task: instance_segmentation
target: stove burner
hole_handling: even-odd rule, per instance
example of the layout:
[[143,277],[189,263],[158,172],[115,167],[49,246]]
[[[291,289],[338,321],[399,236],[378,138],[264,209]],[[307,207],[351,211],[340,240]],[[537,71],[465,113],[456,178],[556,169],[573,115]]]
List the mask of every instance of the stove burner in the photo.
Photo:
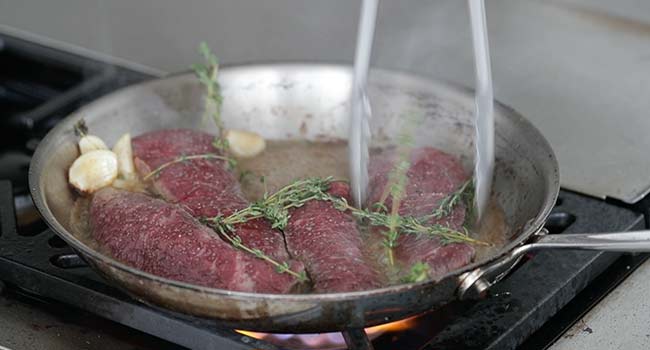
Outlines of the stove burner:
[[[341,333],[300,334],[284,334],[262,333],[243,331],[238,330],[237,332],[253,338],[262,340],[275,345],[283,349],[292,350],[308,350],[312,349],[325,350],[342,350],[347,349],[344,337]],[[370,340],[374,340],[379,334],[369,335]]]
[[[345,339],[342,333],[338,332],[313,334],[288,334],[264,333],[236,330],[240,333],[251,337],[257,339],[263,340],[288,350],[307,350],[311,349],[326,350],[339,350],[347,348]],[[413,327],[417,326],[418,316],[369,328],[365,328],[365,333],[371,341],[386,333],[401,332]]]

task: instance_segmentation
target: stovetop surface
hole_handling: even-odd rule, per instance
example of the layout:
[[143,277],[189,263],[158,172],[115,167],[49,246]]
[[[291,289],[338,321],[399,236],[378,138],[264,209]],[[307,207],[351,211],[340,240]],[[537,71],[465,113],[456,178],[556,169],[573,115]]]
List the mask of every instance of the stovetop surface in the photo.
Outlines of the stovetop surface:
[[[42,322],[28,316],[14,319],[13,324],[29,324],[30,329],[21,334],[52,333],[61,326],[84,335],[70,338],[68,345],[90,346],[88,337],[97,337],[98,344],[128,344],[134,348],[181,348],[278,349],[275,346],[246,337],[208,321],[191,318],[142,305],[98,277],[64,242],[47,229],[34,210],[27,192],[26,171],[31,154],[46,131],[60,119],[83,104],[119,87],[148,78],[144,75],[92,61],[11,38],[0,37],[5,43],[0,51],[0,62],[17,65],[17,70],[0,71],[0,107],[3,113],[2,130],[8,136],[1,138],[0,167],[0,181],[0,278],[7,285],[2,308],[33,312]],[[476,302],[453,303],[437,314],[426,315],[418,321],[417,326],[402,333],[381,335],[374,343],[376,348],[485,349],[545,348],[629,272],[646,257],[631,257],[613,253],[566,251],[546,251],[527,256],[510,276],[492,289],[489,298]],[[587,232],[605,232],[639,229],[644,226],[642,214],[611,203],[563,191],[546,226],[552,234]],[[33,66],[39,74],[20,74]],[[0,345],[7,335],[0,332]]]

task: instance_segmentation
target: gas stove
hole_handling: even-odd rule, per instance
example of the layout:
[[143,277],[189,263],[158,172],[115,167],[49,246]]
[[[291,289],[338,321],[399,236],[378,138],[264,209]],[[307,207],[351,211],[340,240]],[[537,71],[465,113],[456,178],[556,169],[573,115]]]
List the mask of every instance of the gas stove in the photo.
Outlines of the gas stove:
[[[646,255],[568,251],[546,251],[526,256],[504,281],[495,286],[484,300],[453,303],[436,312],[366,330],[365,334],[351,331],[344,334],[310,335],[283,335],[263,334],[224,328],[214,321],[199,319],[142,304],[114,287],[97,275],[65,243],[46,227],[31,203],[26,180],[30,157],[39,141],[58,120],[87,102],[123,86],[150,78],[144,74],[0,35],[0,110],[3,114],[0,160],[0,278],[6,295],[23,300],[37,308],[52,308],[61,313],[80,313],[89,318],[103,319],[102,328],[128,328],[138,332],[138,348],[247,349],[272,349],[345,348],[356,349],[457,349],[544,349],[646,259]],[[563,190],[547,223],[550,234],[635,230],[645,228],[644,214],[650,206],[640,202],[634,206],[591,198]]]

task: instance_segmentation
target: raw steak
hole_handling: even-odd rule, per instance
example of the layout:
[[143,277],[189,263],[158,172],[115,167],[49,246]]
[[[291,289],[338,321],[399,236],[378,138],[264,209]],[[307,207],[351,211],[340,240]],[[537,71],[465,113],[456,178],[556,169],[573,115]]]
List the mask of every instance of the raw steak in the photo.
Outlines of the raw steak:
[[[225,161],[217,159],[195,159],[176,163],[165,168],[153,179],[154,190],[169,202],[181,204],[196,218],[213,217],[218,215],[227,216],[238,210],[245,208],[249,205],[242,192],[240,185],[228,167]],[[162,165],[184,156],[207,154],[217,154],[218,152],[212,145],[213,135],[189,129],[165,129],[144,134],[133,139],[133,149],[137,170],[143,177]],[[258,249],[280,261],[286,261],[290,258],[285,247],[283,238],[280,232],[271,228],[269,223],[261,218],[236,225],[236,233],[247,246]]]
[[176,280],[205,286],[236,291],[273,293],[289,293],[297,287],[297,280],[291,275],[277,273],[271,265],[248,254],[234,249],[230,245],[215,237],[214,232],[201,224],[180,207],[146,195],[109,188],[105,188],[95,194],[91,204],[90,214],[94,237],[110,254],[118,260],[149,273]]
[[[331,202],[319,201],[314,200],[297,209],[292,210],[288,226],[285,231],[285,235],[289,251],[293,257],[303,262],[313,281],[315,292],[340,292],[372,289],[381,286],[381,281],[379,275],[368,263],[368,259],[364,256],[362,239],[356,223],[349,213],[343,212],[335,208]],[[349,188],[344,182],[333,183],[329,191],[332,195],[349,199]]]
[[[408,182],[406,188],[406,196],[401,202],[399,211],[400,215],[420,217],[429,214],[439,206],[439,201],[450,193],[456,190],[468,177],[458,159],[437,149],[426,147],[413,150],[410,156],[410,167],[407,173]],[[413,264],[420,262],[426,262],[430,268],[429,274],[431,278],[435,279],[451,271],[466,265],[471,261],[475,252],[471,245],[458,243],[443,245],[439,239],[433,239],[410,234],[402,234],[398,239],[398,245],[395,249],[396,258],[404,266],[406,273]],[[371,157],[369,169],[370,177],[368,200],[370,204],[378,202],[385,191],[390,173],[394,166],[396,156],[393,151],[387,151]],[[440,223],[455,229],[461,228],[465,218],[465,209],[463,205],[458,205],[449,216],[440,220],[432,219],[429,223]],[[384,202],[390,211],[391,205],[391,196]]]

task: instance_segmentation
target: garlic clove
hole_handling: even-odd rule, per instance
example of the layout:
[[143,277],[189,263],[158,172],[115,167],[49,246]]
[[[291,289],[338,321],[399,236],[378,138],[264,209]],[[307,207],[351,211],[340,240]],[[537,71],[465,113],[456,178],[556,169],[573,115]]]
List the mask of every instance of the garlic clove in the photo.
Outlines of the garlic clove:
[[129,133],[126,133],[120,137],[120,138],[113,147],[113,151],[117,157],[118,167],[118,174],[122,177],[126,179],[133,177],[135,173],[135,167],[134,165],[131,138]]
[[115,179],[118,173],[118,164],[116,155],[112,152],[108,150],[94,150],[83,154],[74,161],[68,172],[68,179],[70,184],[82,193],[91,193],[103,187],[110,185]]
[[253,157],[261,153],[265,149],[266,145],[264,138],[253,132],[238,130],[227,130],[225,133],[225,137],[228,142],[230,151],[237,157],[246,158]]
[[83,154],[95,150],[108,150],[108,148],[104,142],[99,137],[92,135],[84,135],[79,141],[79,145],[80,153]]

